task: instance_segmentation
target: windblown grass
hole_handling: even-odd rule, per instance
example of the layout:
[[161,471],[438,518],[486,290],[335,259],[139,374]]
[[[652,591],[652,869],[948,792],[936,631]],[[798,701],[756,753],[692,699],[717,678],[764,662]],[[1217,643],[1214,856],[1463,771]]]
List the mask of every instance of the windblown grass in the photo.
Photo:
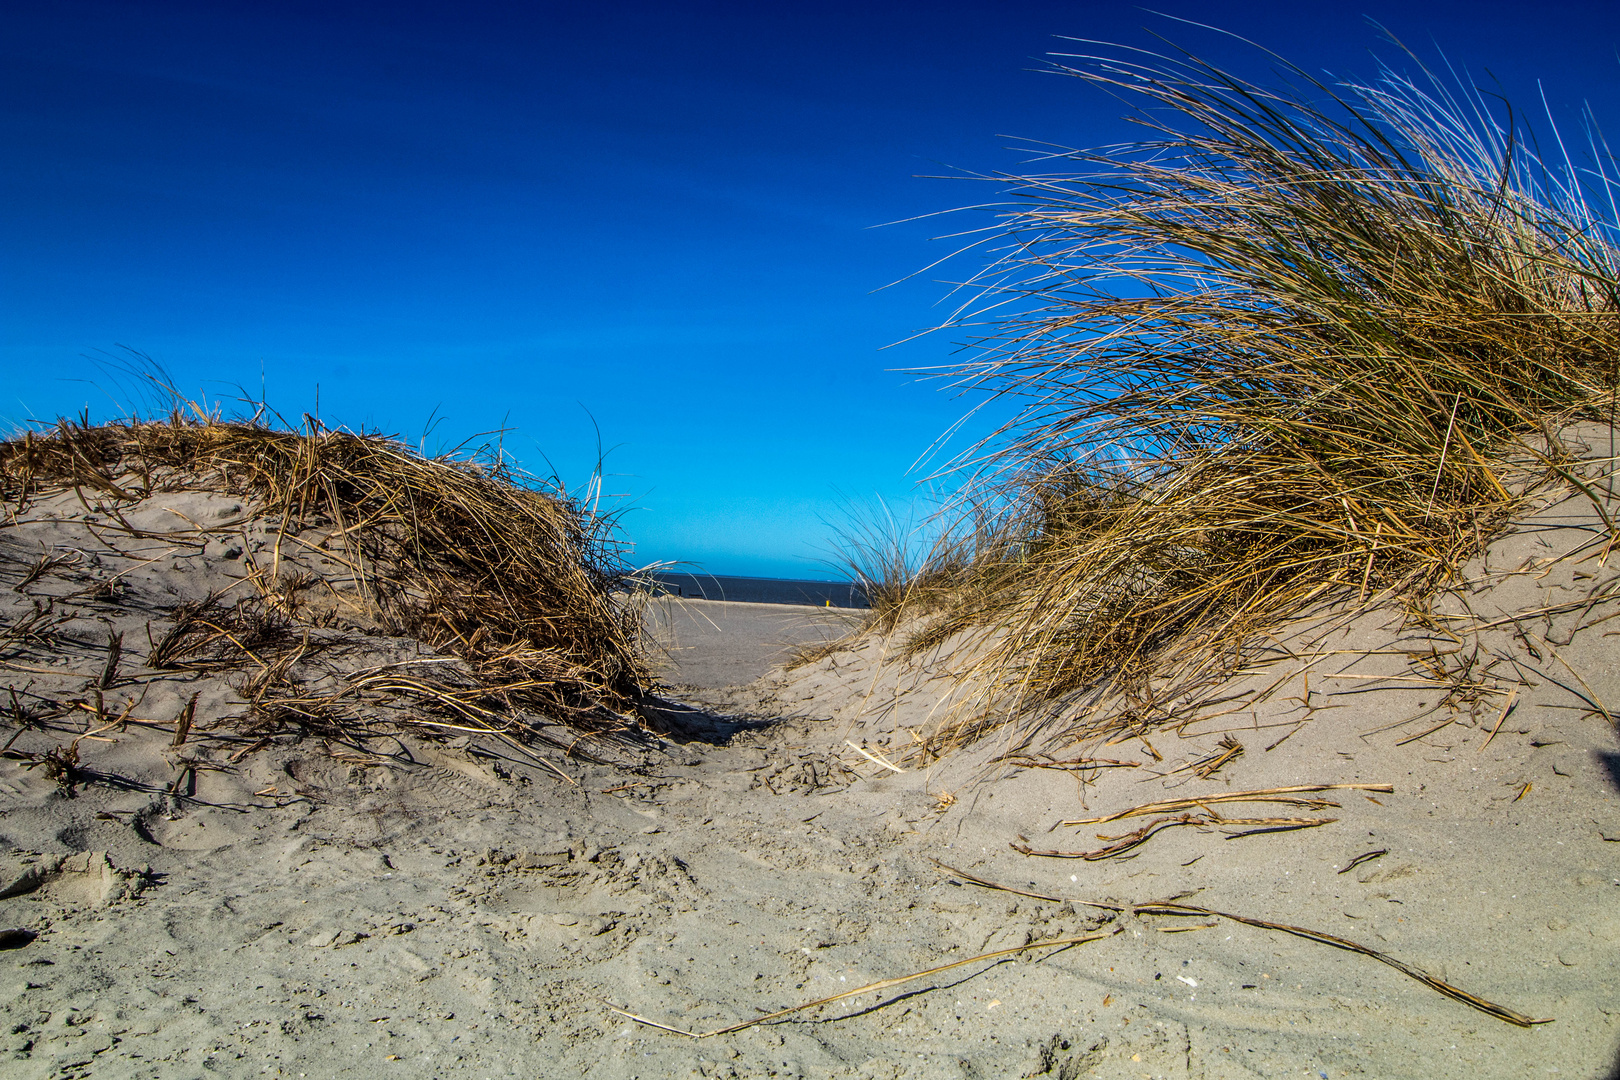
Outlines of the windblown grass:
[[[1072,716],[1104,690],[1141,707],[1107,710],[1068,734],[1105,735],[1152,722],[1154,678],[1219,678],[1259,635],[1314,603],[1396,596],[1418,608],[1514,511],[1534,475],[1572,478],[1549,422],[1579,412],[1611,415],[1620,353],[1620,257],[1613,223],[1591,208],[1560,142],[1557,167],[1542,162],[1524,125],[1495,119],[1478,92],[1453,93],[1426,72],[1416,81],[1385,69],[1377,81],[1327,86],[1288,66],[1289,88],[1263,89],[1197,59],[1144,54],[1063,57],[1058,69],[1136,103],[1145,141],[1102,151],[1052,151],[1063,172],[996,178],[1009,195],[984,243],[995,255],[952,325],[979,334],[975,356],[947,373],[958,384],[1023,403],[1017,418],[967,456],[969,504],[996,524],[980,531],[948,604],[921,620],[912,649],[965,640],[958,677],[979,689],[974,708],[940,736],[936,748],[975,738],[1014,719],[1029,727]],[[1594,173],[1606,201],[1610,179]]]
[[[610,526],[583,504],[512,471],[500,458],[427,458],[384,436],[325,429],[312,422],[301,432],[176,412],[166,421],[129,420],[99,425],[61,421],[54,429],[0,442],[0,495],[18,515],[38,496],[70,489],[118,522],[120,507],[159,491],[192,488],[223,490],[248,498],[279,527],[274,547],[248,561],[261,597],[263,631],[289,637],[288,618],[306,581],[291,580],[282,560],[309,542],[298,535],[311,527],[353,574],[344,598],[369,624],[386,633],[408,635],[462,658],[477,685],[439,688],[434,700],[479,729],[503,731],[501,716],[529,707],[582,733],[634,727],[633,710],[650,675],[640,646],[640,611],[615,596],[626,576]],[[222,648],[240,660],[247,631],[228,622],[242,612],[211,615],[206,603],[179,612],[173,632],[153,646],[149,666],[207,666]],[[312,724],[333,702],[276,701],[275,678],[304,652],[262,671],[250,696],[262,720],[278,710]]]
[[[914,515],[898,517],[881,497],[866,505],[849,503],[842,524],[833,527],[832,547],[836,557],[826,565],[855,583],[867,600],[868,610],[860,631],[892,632],[901,620],[937,610],[957,592],[961,576],[971,565],[971,547],[955,535],[930,534],[937,518],[919,522]],[[847,643],[839,641],[815,648],[822,653]]]

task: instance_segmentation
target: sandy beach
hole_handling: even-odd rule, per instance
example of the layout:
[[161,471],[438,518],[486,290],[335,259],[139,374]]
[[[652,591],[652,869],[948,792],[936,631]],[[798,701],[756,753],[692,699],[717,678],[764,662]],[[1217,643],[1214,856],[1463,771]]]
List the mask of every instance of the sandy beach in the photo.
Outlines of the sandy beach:
[[782,604],[719,602],[664,597],[654,602],[647,616],[651,641],[663,665],[662,676],[671,684],[711,690],[748,684],[792,660],[799,648],[835,641],[859,628],[864,611]]
[[8,10],[5,396],[0,437],[0,1080],[1497,1080],[1620,1080],[1620,165],[1611,151],[1620,6],[1171,4],[721,5],[255,5],[59,3]]
[[[845,632],[850,614],[763,605],[672,603],[651,613],[668,658],[652,735],[599,764],[476,734],[424,736],[405,697],[356,700],[382,738],[242,734],[241,671],[144,665],[183,602],[250,595],[244,584],[272,531],[230,494],[195,490],[124,507],[122,532],[66,492],[0,529],[8,754],[0,769],[0,930],[7,1077],[379,1076],[806,1077],[1614,1077],[1620,1035],[1614,955],[1620,936],[1620,746],[1599,702],[1620,700],[1605,616],[1620,572],[1602,562],[1590,513],[1570,499],[1540,509],[1477,559],[1427,628],[1388,608],[1304,619],[1222,694],[1191,723],[1115,744],[1040,754],[1005,737],[921,767],[907,757],[945,697],[928,659],[885,665],[882,636],[785,671],[787,650]],[[306,639],[332,670],[421,669],[453,658],[356,622],[329,619]],[[998,955],[718,1035],[705,1034],[865,986],[994,953]],[[1357,943],[1481,1000],[1473,1004],[1320,935]],[[1065,826],[1165,800],[1187,800],[1162,813]],[[1152,822],[1149,839],[1107,858],[1096,853]],[[1231,797],[1276,788],[1327,789],[1247,801]],[[1155,900],[1199,909],[1154,914]]]

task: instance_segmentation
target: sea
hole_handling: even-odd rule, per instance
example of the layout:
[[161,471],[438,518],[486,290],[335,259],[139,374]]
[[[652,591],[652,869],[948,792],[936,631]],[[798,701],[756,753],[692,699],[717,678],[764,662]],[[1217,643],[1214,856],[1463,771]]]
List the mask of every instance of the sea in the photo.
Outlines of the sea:
[[652,575],[665,593],[685,598],[751,603],[802,605],[839,608],[869,608],[866,594],[857,583],[846,581],[807,580],[667,572]]

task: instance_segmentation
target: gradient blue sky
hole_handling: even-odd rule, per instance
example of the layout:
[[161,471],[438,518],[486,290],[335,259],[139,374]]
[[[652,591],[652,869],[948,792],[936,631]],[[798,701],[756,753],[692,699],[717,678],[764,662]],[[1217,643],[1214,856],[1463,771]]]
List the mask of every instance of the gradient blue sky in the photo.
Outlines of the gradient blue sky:
[[[948,362],[954,340],[938,334],[882,350],[943,317],[944,280],[972,272],[962,264],[874,292],[943,255],[949,241],[929,239],[967,221],[874,226],[977,201],[988,194],[970,181],[928,178],[949,172],[1016,169],[1013,136],[1087,147],[1125,137],[1121,104],[1073,80],[1033,71],[1062,34],[1153,46],[1146,26],[1262,80],[1266,67],[1239,45],[1119,2],[768,4],[243,4],[37,0],[0,7],[0,427],[88,408],[103,417],[132,402],[87,357],[128,345],[160,360],[183,391],[231,400],[242,386],[293,417],[318,407],[325,421],[421,438],[430,415],[429,451],[503,424],[520,463],[578,486],[592,473],[600,426],[610,493],[627,495],[624,523],[641,561],[688,560],[712,572],[817,577],[845,499],[911,501],[918,455],[972,404],[898,370]],[[1620,131],[1620,5],[1558,3],[1294,3],[1163,2],[1157,9],[1248,35],[1311,70],[1370,73],[1375,19],[1425,52],[1437,42],[1454,61],[1495,76],[1522,108],[1539,112],[1538,77],[1560,121],[1575,130],[1582,100]]]

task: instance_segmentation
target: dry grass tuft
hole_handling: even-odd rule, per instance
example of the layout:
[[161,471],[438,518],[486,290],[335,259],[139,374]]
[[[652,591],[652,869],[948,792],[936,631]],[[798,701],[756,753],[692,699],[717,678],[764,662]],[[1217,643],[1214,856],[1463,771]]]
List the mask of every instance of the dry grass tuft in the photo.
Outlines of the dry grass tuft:
[[[462,457],[424,458],[391,438],[322,428],[293,431],[208,417],[186,418],[178,409],[165,421],[128,420],[96,426],[63,420],[54,429],[0,442],[0,495],[18,515],[38,496],[68,490],[120,522],[119,508],[160,491],[194,488],[222,490],[250,499],[278,530],[273,549],[245,561],[260,595],[228,606],[211,599],[178,611],[172,629],[149,644],[148,667],[167,669],[254,669],[243,685],[257,732],[292,724],[324,735],[344,728],[344,697],[363,693],[405,695],[470,729],[525,736],[515,714],[535,710],[578,734],[618,732],[638,725],[633,712],[649,676],[639,642],[640,612],[616,593],[626,578],[609,524],[560,491],[539,486],[496,460]],[[337,698],[303,698],[284,677],[311,648],[307,629],[299,645],[297,623],[321,625],[339,616],[379,633],[407,635],[460,658],[460,683],[403,679],[378,687],[379,674],[358,674]],[[285,551],[317,546],[348,569],[347,580],[315,597],[314,579],[282,570]]]
[[1574,167],[1543,165],[1523,125],[1495,120],[1482,95],[1384,72],[1377,81],[1327,86],[1290,67],[1294,86],[1267,90],[1190,57],[1065,56],[1058,69],[1134,102],[1147,139],[1130,147],[1049,153],[1065,172],[997,178],[1009,195],[986,239],[994,261],[969,284],[976,294],[951,324],[977,333],[977,356],[949,372],[952,382],[1024,404],[1017,418],[962,459],[973,526],[952,556],[949,583],[889,621],[911,621],[911,652],[957,642],[957,679],[978,695],[931,743],[937,753],[1013,723],[1061,743],[1145,731],[1168,717],[1164,701],[1228,676],[1260,635],[1315,605],[1396,598],[1417,612],[1543,480],[1581,484],[1550,431],[1559,417],[1612,414],[1620,347],[1620,257],[1614,224],[1590,209]]

